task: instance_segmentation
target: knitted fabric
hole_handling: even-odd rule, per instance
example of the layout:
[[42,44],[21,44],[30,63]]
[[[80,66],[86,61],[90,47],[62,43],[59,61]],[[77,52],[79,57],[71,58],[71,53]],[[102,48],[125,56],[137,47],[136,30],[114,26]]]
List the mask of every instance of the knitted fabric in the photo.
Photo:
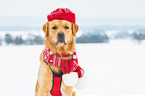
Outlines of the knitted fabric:
[[[64,74],[72,72],[77,72],[78,74],[78,76],[79,78],[83,76],[84,74],[84,70],[78,65],[78,61],[76,53],[76,51],[74,51],[73,55],[73,59],[71,60],[63,60],[58,57],[51,51],[49,50],[51,49],[46,48],[43,52],[43,57],[45,61],[46,62],[52,65],[56,66],[61,67],[62,71]],[[66,56],[65,57],[72,55],[72,53],[67,53],[69,54],[62,54],[62,57]]]
[[55,19],[60,19],[67,20],[73,23],[75,23],[75,15],[70,9],[66,8],[59,8],[57,9],[52,12],[50,12],[52,13],[47,16],[48,21],[51,21]]

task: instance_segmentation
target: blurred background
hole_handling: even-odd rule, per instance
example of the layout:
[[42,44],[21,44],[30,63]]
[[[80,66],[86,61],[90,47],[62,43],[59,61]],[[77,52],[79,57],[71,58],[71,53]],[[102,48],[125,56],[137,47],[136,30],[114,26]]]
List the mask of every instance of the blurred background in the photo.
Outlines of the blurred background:
[[0,45],[32,45],[43,44],[44,38],[42,31],[42,27],[45,22],[47,22],[47,15],[55,9],[59,7],[67,7],[71,9],[76,15],[76,19],[78,26],[79,24],[80,29],[77,36],[76,42],[79,43],[109,43],[110,40],[114,40],[118,39],[122,40],[125,39],[129,39],[135,41],[140,44],[145,38],[145,12],[144,14],[145,5],[144,7],[145,1],[143,0],[104,0],[99,1],[97,0],[87,0],[81,1],[73,0],[75,1],[57,0],[41,0],[43,1],[37,0],[28,0],[30,1],[24,0],[4,0],[6,1],[1,1],[0,8]]
[[76,48],[78,53],[79,63],[86,71],[86,75],[90,78],[89,79],[88,87],[82,91],[78,91],[78,96],[113,96],[111,95],[120,96],[145,96],[145,69],[145,59],[144,61],[145,53],[145,0],[5,0],[1,0],[0,5],[0,70],[0,74],[2,78],[0,84],[0,89],[3,90],[1,94],[4,96],[12,95],[17,96],[34,96],[35,84],[37,79],[37,75],[40,61],[39,60],[39,56],[41,52],[44,48],[44,32],[42,31],[42,27],[45,22],[47,22],[47,15],[51,12],[57,8],[64,7],[70,8],[76,15],[76,22],[79,26],[79,31],[76,38]]

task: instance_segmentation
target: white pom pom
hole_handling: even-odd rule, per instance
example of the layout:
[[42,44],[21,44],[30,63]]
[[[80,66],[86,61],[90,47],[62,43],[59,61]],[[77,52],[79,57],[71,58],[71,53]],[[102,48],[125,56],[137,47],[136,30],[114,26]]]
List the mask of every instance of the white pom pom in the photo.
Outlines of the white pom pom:
[[73,55],[73,59],[76,59],[77,58],[76,55]]
[[76,82],[77,84],[78,78],[78,74],[75,72],[71,72],[68,74],[64,74],[62,77],[64,83],[68,86],[75,86]]
[[78,81],[75,86],[77,89],[82,90],[85,88],[86,88],[86,87],[88,83],[88,77],[86,76],[84,76],[80,78],[79,77]]

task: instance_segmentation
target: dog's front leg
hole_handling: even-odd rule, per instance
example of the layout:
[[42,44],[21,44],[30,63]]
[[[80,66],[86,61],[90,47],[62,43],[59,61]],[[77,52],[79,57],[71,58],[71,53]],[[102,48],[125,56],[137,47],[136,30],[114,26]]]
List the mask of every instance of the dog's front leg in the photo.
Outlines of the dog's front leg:
[[35,96],[51,96],[50,93],[50,92],[52,88],[52,72],[48,66],[43,62],[40,64],[38,75],[38,82],[37,85],[39,87],[35,89],[37,89],[36,92]]
[[74,91],[73,90],[74,87],[70,86],[67,86],[62,80],[61,86],[61,90],[62,96],[76,96]]

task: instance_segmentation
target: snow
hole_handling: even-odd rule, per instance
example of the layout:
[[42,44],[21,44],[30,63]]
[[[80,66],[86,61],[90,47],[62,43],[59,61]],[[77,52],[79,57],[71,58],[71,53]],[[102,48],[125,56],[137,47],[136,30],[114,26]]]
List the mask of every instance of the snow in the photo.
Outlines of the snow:
[[[78,56],[79,64],[85,71],[85,73],[89,79],[88,85],[85,90],[78,90],[74,89],[77,91],[77,96],[145,96],[145,58],[144,60],[145,54],[145,45],[138,45],[129,40],[118,40],[114,41],[109,42],[111,43],[97,44],[76,44],[76,49]],[[39,56],[41,52],[44,48],[44,46],[40,45],[38,46],[0,46],[0,77],[1,75],[0,82],[0,95],[3,96],[34,96],[36,80],[37,80],[37,75],[40,62],[39,60]]]
[[105,32],[110,39],[114,39],[116,34],[120,33],[119,32],[119,30],[109,30]]

